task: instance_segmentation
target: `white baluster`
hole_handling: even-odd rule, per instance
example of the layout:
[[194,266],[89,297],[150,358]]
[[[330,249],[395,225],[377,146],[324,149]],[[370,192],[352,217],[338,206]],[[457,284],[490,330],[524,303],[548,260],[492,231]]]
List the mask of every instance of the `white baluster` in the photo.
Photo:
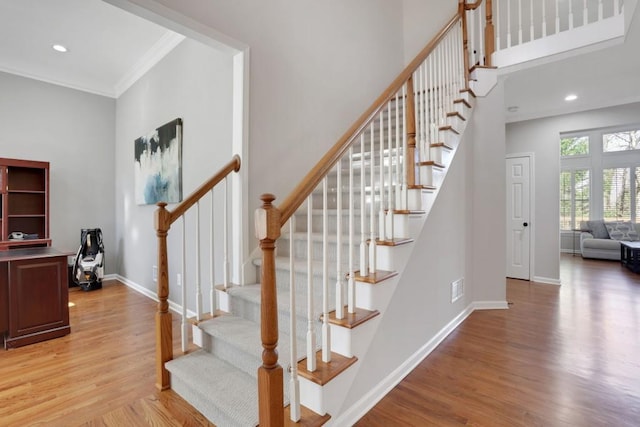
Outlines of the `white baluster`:
[[546,1],[548,0],[542,0],[542,37],[546,37],[547,35],[547,24],[546,17],[547,19],[546,12]]
[[380,111],[379,116],[379,155],[380,159],[379,174],[379,183],[380,203],[378,219],[379,230],[378,233],[380,240],[384,240],[386,235],[386,227],[385,220],[386,216],[385,209],[385,198],[384,183],[385,167],[384,163],[385,159],[384,154],[385,141],[384,128],[384,115],[383,111]]
[[619,0],[614,0],[614,16],[615,16],[621,13],[620,5]]
[[[476,53],[477,46],[476,48],[475,25],[475,14],[473,10],[470,10],[467,15],[467,21],[469,25],[468,39],[470,60],[469,64],[472,69],[476,64],[477,60]],[[442,46],[440,43],[438,47]]]
[[313,220],[313,195],[310,194],[307,201],[307,285],[307,312],[308,324],[306,340],[307,346],[306,358],[307,360],[307,370],[313,373],[316,369],[316,357],[315,353],[316,347],[316,342],[314,304],[313,275],[313,244],[312,240]]
[[555,34],[558,34],[560,31],[560,24],[559,5],[559,0],[555,0]]
[[523,12],[522,4],[522,0],[518,0],[518,45],[522,45],[522,33],[523,35],[522,28],[522,10]]
[[291,369],[289,397],[290,401],[290,419],[295,422],[299,421],[301,417],[300,410],[299,384],[297,364],[297,344],[296,321],[295,277],[294,260],[294,242],[295,220],[295,215],[292,215],[289,222],[289,235],[290,233],[289,248],[290,254],[289,258],[290,262],[289,266],[290,272],[290,315],[289,319],[290,335],[290,363]]
[[196,202],[195,217],[196,215],[195,224],[195,258],[196,300],[196,317],[198,321],[202,320],[202,295],[201,284],[200,261],[200,207],[199,202]]
[[507,0],[507,48],[509,48],[512,46],[511,25],[511,0]]
[[385,238],[391,240],[395,237],[393,236],[394,202],[394,196],[393,192],[394,188],[393,175],[393,150],[392,127],[392,116],[391,103],[389,100],[387,109],[388,115],[387,126],[388,136],[387,134],[388,148],[388,154],[387,158],[388,164],[388,190],[387,205],[386,230]]
[[344,308],[341,265],[342,261],[342,167],[341,169],[342,161],[338,160],[336,168],[337,178],[337,189],[336,228],[336,273],[337,275],[335,288],[336,292],[336,306],[335,311],[337,319],[344,319]]
[[420,158],[425,161],[429,159],[429,151],[424,147],[428,147],[430,143],[429,139],[428,106],[428,83],[427,85],[428,73],[426,61],[419,67],[422,72],[420,81],[421,89],[421,103],[420,118],[422,125],[421,137],[419,141],[420,145]]
[[[449,33],[445,39],[446,47],[446,86],[447,90],[446,107],[445,115],[453,110],[453,88],[452,81],[453,83],[452,73],[453,65],[452,67],[453,55],[453,34]],[[480,65],[484,65],[484,50],[482,40],[480,43]],[[426,149],[429,154],[429,158],[431,159],[430,150],[430,146],[427,146]]]
[[349,149],[349,246],[349,270],[347,286],[348,288],[348,294],[347,298],[348,302],[348,313],[355,313],[355,283],[354,276],[355,278],[354,257],[354,229],[355,225],[354,220],[355,213],[354,182],[353,156],[354,154],[353,145]]
[[215,242],[214,215],[215,209],[214,192],[213,187],[210,192],[211,197],[210,224],[210,231],[209,235],[210,239],[210,260],[209,265],[210,287],[210,295],[209,295],[211,314],[212,318],[214,316],[216,307],[215,302]]
[[587,0],[583,0],[583,26],[588,24],[588,11]]
[[360,138],[360,163],[361,167],[360,188],[360,213],[361,217],[360,222],[360,233],[361,237],[360,250],[360,276],[366,276],[369,274],[368,265],[369,265],[367,244],[366,237],[366,206],[365,202],[366,190],[365,184],[366,178],[365,155],[365,138],[363,133]]
[[225,177],[224,182],[225,182],[224,193],[224,222],[223,234],[224,256],[223,272],[224,287],[226,290],[229,286],[229,272],[230,268],[229,253],[229,242],[228,233],[229,229],[228,212],[228,177]]
[[[484,30],[483,32],[484,24],[484,20],[486,16],[485,9],[487,4],[482,3],[478,9],[479,12],[477,13],[478,19],[478,30],[477,34],[479,50],[479,65],[483,66],[486,64],[485,59],[485,53]],[[447,36],[450,45],[451,39],[450,34]],[[450,47],[447,51],[450,52]]]
[[401,152],[401,144],[400,129],[401,125],[400,118],[400,102],[399,91],[395,97],[395,131],[396,129],[395,138],[395,158],[396,156],[395,164],[396,168],[395,173],[396,177],[395,202],[394,207],[396,208],[403,209],[402,204],[402,192],[404,181],[402,176],[400,150]]
[[573,29],[574,25],[573,6],[572,7],[573,1],[571,0],[569,0],[569,6],[568,23],[568,27],[570,30]]
[[534,31],[534,17],[533,0],[529,0],[530,2],[530,37],[529,41],[533,41],[535,36]]
[[326,175],[323,181],[323,243],[322,264],[323,272],[322,277],[323,285],[322,292],[323,304],[322,327],[322,361],[326,363],[331,362],[330,330],[329,323],[329,284],[328,251],[328,181]]
[[598,5],[598,21],[601,21],[603,18],[603,4],[602,0],[599,0]]
[[403,107],[402,112],[403,116],[402,149],[402,154],[403,158],[401,176],[402,174],[402,188],[401,205],[401,209],[408,209],[408,196],[407,169],[407,165],[410,164],[410,160],[407,157],[407,144],[406,121],[407,116],[406,113],[406,102],[407,96],[406,85],[407,84],[403,85],[402,102]]
[[369,273],[374,274],[376,270],[376,266],[377,262],[376,257],[377,256],[376,249],[376,229],[375,206],[375,149],[374,145],[375,137],[375,121],[372,121],[370,129],[371,129],[370,138],[370,215],[369,234],[370,236],[368,244],[369,262]]
[[439,114],[438,121],[438,126],[443,126],[445,123],[445,116],[444,107],[445,103],[444,80],[444,69],[443,50],[442,45],[439,45],[437,49],[437,60],[436,64],[438,68],[438,83],[439,91],[438,110]]
[[[496,43],[495,47],[496,51],[501,50],[501,24],[500,4],[500,0],[496,0],[495,2],[496,6],[496,17],[495,21],[496,25]],[[544,3],[545,0],[543,0]]]
[[182,349],[183,353],[187,351],[188,343],[188,333],[187,310],[187,300],[186,271],[186,235],[185,216],[184,213],[181,217],[182,236],[181,253],[181,282],[181,298],[182,302],[181,319],[181,329],[182,333],[181,340]]
[[434,86],[434,54],[427,56],[428,70],[428,76],[429,80],[427,86],[429,94],[429,124],[430,142],[437,142],[436,110],[435,100],[436,90]]
[[427,160],[424,157],[424,152],[422,148],[424,146],[426,138],[427,126],[424,114],[426,110],[425,105],[426,96],[424,80],[426,73],[422,64],[417,70],[417,75],[418,79],[416,82],[419,93],[417,94],[416,99],[418,103],[418,107],[415,111],[418,122],[417,142],[419,153],[419,157],[421,161]]

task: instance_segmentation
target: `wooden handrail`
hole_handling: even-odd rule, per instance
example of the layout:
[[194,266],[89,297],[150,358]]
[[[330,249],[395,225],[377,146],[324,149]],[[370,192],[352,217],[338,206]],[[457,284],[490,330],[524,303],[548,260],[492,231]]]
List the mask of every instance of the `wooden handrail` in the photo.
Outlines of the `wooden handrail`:
[[343,157],[358,135],[362,132],[384,107],[387,102],[395,95],[451,29],[461,18],[459,10],[442,29],[409,64],[343,135],[336,143],[311,170],[282,203],[279,207],[281,214],[281,226],[283,226],[286,222],[329,172],[339,159]]
[[161,390],[169,388],[170,384],[169,372],[165,369],[165,363],[173,359],[172,315],[169,311],[168,299],[169,295],[169,286],[167,236],[172,223],[184,213],[217,184],[232,172],[237,172],[240,168],[241,162],[239,155],[234,155],[231,161],[224,166],[211,178],[175,207],[174,211],[168,211],[166,202],[157,203],[158,208],[155,213],[154,224],[158,241],[158,257],[157,261],[158,269],[157,286],[158,308],[156,315],[156,387]]
[[224,166],[212,177],[193,192],[185,199],[176,206],[170,214],[170,224],[171,224],[180,217],[201,198],[228,175],[232,172],[238,172],[241,166],[241,160],[239,155],[234,155],[231,161]]

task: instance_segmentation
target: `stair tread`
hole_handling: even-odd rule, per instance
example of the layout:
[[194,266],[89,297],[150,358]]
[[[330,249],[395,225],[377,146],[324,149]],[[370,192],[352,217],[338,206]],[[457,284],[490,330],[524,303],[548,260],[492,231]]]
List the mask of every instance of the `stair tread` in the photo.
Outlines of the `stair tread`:
[[[252,285],[247,285],[235,288],[231,295],[235,297],[241,298],[255,303],[260,304],[261,300],[261,284],[254,284]],[[297,291],[296,296],[296,316],[306,317],[307,313],[307,298],[306,294]],[[278,307],[279,311],[287,311],[289,308],[289,299],[290,292],[287,290],[278,290]],[[314,313],[319,314],[322,312],[322,299],[317,297],[314,300]],[[332,302],[333,298],[330,298],[330,310],[333,310]],[[336,284],[332,284],[333,286],[330,285],[330,291],[332,291]],[[300,333],[304,333],[306,331],[297,331]]]
[[[195,396],[187,400],[197,409],[209,418],[211,413],[205,405],[215,406],[227,416],[241,426],[254,426],[258,424],[257,389],[257,380],[239,369],[217,358],[204,350],[199,350],[168,362],[165,365],[172,375],[180,378],[190,389]],[[220,422],[212,419],[215,424]]]
[[355,356],[351,357],[347,357],[331,352],[331,361],[327,363],[322,361],[322,350],[316,352],[316,365],[317,369],[313,372],[308,371],[306,365],[306,357],[298,363],[298,372],[301,377],[322,386],[338,376],[342,372],[346,370],[358,360]]

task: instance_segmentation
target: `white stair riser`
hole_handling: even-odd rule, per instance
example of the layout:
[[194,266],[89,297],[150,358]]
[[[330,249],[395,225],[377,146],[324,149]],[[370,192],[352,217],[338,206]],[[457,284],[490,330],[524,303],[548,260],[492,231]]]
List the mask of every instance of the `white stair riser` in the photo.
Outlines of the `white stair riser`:
[[344,399],[357,372],[356,366],[352,366],[323,386],[317,384],[304,378],[300,377],[300,388],[301,404],[315,412],[322,415],[329,413],[338,413],[344,402]]
[[386,280],[381,283],[373,285],[365,282],[356,282],[357,306],[369,310],[378,310],[383,314],[400,277],[396,276]]
[[347,357],[351,357],[365,354],[371,340],[377,329],[380,319],[380,314],[363,324],[351,329],[336,325],[331,324],[331,335],[332,351]]
[[407,243],[399,246],[379,246],[378,251],[378,265],[379,269],[387,271],[401,271],[405,264],[408,257],[413,249],[413,243]]

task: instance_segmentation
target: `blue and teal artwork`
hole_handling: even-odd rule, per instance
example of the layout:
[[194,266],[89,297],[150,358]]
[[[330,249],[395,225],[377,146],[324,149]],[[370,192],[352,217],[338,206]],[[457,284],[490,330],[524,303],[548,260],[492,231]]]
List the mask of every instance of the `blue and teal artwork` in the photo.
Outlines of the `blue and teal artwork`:
[[182,132],[182,120],[178,118],[157,128],[152,132],[135,140],[135,195],[137,204],[155,204],[159,202],[176,203],[182,201],[182,170],[181,166]]

